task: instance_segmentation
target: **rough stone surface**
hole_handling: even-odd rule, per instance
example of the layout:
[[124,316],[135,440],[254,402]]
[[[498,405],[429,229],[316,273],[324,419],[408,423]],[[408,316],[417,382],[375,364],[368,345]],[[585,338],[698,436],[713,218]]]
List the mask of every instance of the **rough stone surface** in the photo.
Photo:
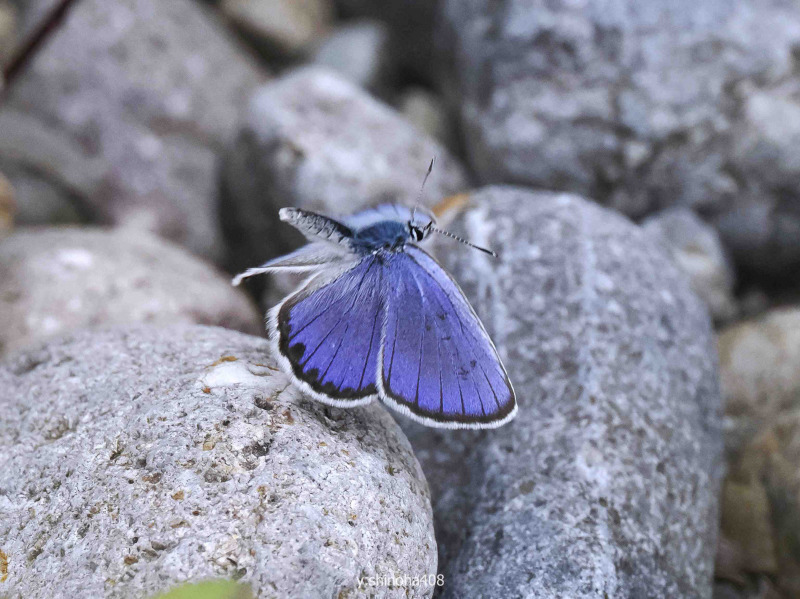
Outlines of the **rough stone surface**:
[[464,289],[492,336],[506,364],[520,404],[517,419],[501,429],[475,434],[454,431],[431,435],[413,428],[411,439],[431,485],[439,541],[444,547],[445,598],[498,597],[576,598],[619,597],[711,597],[722,450],[720,400],[710,322],[707,312],[665,250],[624,218],[573,195],[527,191],[511,187],[487,187],[472,193],[469,207],[449,227],[472,241],[499,251],[499,260],[442,239],[437,254]]
[[333,17],[333,7],[330,0],[223,0],[220,6],[223,12],[258,46],[266,52],[287,56],[299,55],[307,51],[327,32]]
[[[763,457],[763,467],[759,474],[766,490],[766,495],[769,499],[772,529],[778,568],[777,585],[786,597],[796,597],[800,596],[800,523],[800,449],[800,409],[796,408],[760,439],[760,453]],[[759,480],[755,475],[751,480]]]
[[780,591],[779,597],[797,597],[800,593],[800,556],[797,550],[800,539],[800,480],[798,440],[800,436],[800,409],[795,405],[773,419],[731,459],[722,500],[721,531],[742,557],[738,567],[738,577],[743,580],[753,577],[763,578],[769,576]]
[[83,327],[142,322],[164,326],[179,323],[212,324],[256,334],[263,332],[262,319],[252,303],[242,292],[231,287],[228,277],[183,250],[153,236],[88,228],[52,228],[48,229],[20,229],[0,241],[0,355],[37,343],[52,336]]
[[311,66],[291,73],[263,87],[253,97],[247,119],[235,145],[230,152],[225,169],[222,214],[228,244],[232,251],[231,266],[236,269],[256,265],[297,243],[300,237],[277,219],[278,208],[285,206],[294,206],[334,215],[348,214],[365,206],[391,202],[414,204],[431,158],[436,157],[436,167],[426,186],[424,201],[431,204],[464,188],[467,181],[462,168],[444,148],[409,124],[394,111],[348,81],[327,70]]
[[74,597],[148,597],[188,580],[233,577],[251,585],[257,597],[429,597],[431,587],[357,588],[357,577],[436,573],[436,552],[427,486],[408,442],[380,405],[350,410],[331,409],[299,396],[273,363],[264,340],[226,330],[196,326],[159,328],[143,327],[82,333],[0,364],[0,405],[3,415],[0,443],[0,547],[8,560],[8,577],[1,592],[12,597],[55,599]]
[[694,290],[707,305],[715,321],[722,322],[729,320],[736,315],[737,309],[733,296],[734,276],[733,270],[717,233],[690,210],[685,208],[669,208],[645,220],[642,225],[647,232],[661,238],[670,250],[680,269],[687,274]]
[[726,442],[730,455],[735,454],[761,430],[780,419],[788,411],[800,409],[800,308],[787,308],[772,311],[760,318],[730,326],[721,332],[718,342],[721,384],[726,403]]
[[[718,336],[722,387],[726,401],[726,446],[728,461],[728,473],[722,498],[721,531],[739,558],[731,563],[718,559],[718,571],[724,571],[727,579],[738,583],[748,591],[744,598],[766,596],[757,592],[768,576],[776,586],[773,597],[795,597],[800,593],[800,556],[797,551],[800,541],[800,480],[798,442],[800,435],[800,310],[795,307],[771,311],[759,318],[728,327]],[[745,583],[754,578],[760,582],[756,589]]]
[[69,205],[82,220],[100,221],[151,230],[176,241],[202,255],[212,257],[223,253],[216,209],[218,155],[233,135],[238,115],[248,95],[265,78],[198,2],[145,0],[77,0],[63,22],[12,85],[0,111],[0,168],[16,185],[20,222],[28,224],[49,222],[51,212],[42,207],[43,197],[56,204],[57,214]]
[[579,192],[636,216],[674,203],[699,210],[717,225],[738,262],[764,275],[800,265],[800,218],[795,199],[800,192],[800,161],[796,150],[800,136],[800,80],[796,73],[797,49],[800,45],[800,14],[793,3],[780,0],[641,2],[637,0],[602,1],[529,0],[445,0],[442,12],[442,35],[450,81],[444,84],[460,107],[469,156],[482,181],[517,183]]
[[735,466],[728,473],[728,477],[724,484],[721,499],[721,526],[719,546],[731,545],[736,559],[731,570],[724,571],[721,562],[721,546],[717,553],[716,573],[718,577],[722,574],[737,579],[742,582],[747,581],[747,574],[775,574],[777,565],[769,496],[759,478],[760,472],[747,472],[745,468],[740,469]]
[[321,67],[333,70],[355,84],[374,93],[379,92],[391,81],[393,66],[390,59],[389,42],[389,32],[386,26],[379,21],[366,19],[344,24],[338,28],[319,45],[313,56],[313,63]]

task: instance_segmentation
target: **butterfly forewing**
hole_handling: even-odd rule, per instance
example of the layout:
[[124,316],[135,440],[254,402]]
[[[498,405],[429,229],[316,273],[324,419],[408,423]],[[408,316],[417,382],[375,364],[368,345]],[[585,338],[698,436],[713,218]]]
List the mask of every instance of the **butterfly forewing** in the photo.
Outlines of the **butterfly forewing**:
[[336,405],[354,405],[369,401],[377,395],[376,378],[377,364],[383,318],[383,308],[381,296],[383,271],[375,256],[368,256],[327,284],[312,279],[303,289],[291,296],[278,307],[275,325],[279,352],[288,362],[294,375],[309,387],[320,400]]

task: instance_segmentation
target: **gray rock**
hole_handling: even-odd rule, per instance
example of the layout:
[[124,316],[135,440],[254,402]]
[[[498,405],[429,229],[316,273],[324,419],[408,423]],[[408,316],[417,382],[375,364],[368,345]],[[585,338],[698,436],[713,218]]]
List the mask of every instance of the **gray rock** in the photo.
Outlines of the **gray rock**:
[[[16,7],[7,0],[0,0],[0,66],[6,65],[12,56],[17,44],[18,28],[18,19]],[[2,76],[0,76],[0,90],[2,87]]]
[[455,136],[448,111],[439,97],[426,89],[418,87],[410,87],[399,97],[398,109],[405,118],[419,129],[434,138],[450,149],[456,145]]
[[43,26],[49,15],[59,6],[59,0],[9,0],[11,4],[15,6],[18,15],[17,22],[18,31],[17,34],[18,44],[26,43],[36,31]]
[[390,60],[391,54],[389,47],[389,30],[381,21],[367,19],[346,23],[338,28],[319,45],[313,56],[313,63],[321,67],[330,69],[357,85],[374,93],[384,91],[386,86],[391,82],[394,70]]
[[726,426],[726,443],[731,457],[735,456],[749,443],[773,423],[785,423],[789,414],[794,411],[800,414],[800,307],[794,306],[768,311],[759,318],[734,324],[722,330],[718,338],[721,386],[724,393],[727,417]]
[[734,273],[717,232],[706,224],[690,210],[685,208],[669,208],[647,219],[642,224],[643,228],[651,234],[661,238],[670,250],[680,269],[687,274],[696,293],[706,304],[716,322],[725,322],[736,316],[737,307],[733,297]]
[[701,210],[721,231],[736,260],[763,275],[800,265],[800,222],[795,199],[800,192],[800,160],[796,151],[800,136],[800,80],[795,73],[796,49],[800,43],[800,15],[793,4],[779,0],[642,2],[635,0],[568,2],[564,0],[504,0],[500,2],[447,0],[443,4],[442,30],[451,80],[445,84],[460,107],[469,156],[482,181],[528,184],[583,193],[636,217],[673,204]]
[[11,229],[13,225],[16,210],[16,206],[13,187],[6,177],[0,172],[0,232],[6,231]]
[[128,225],[157,232],[205,256],[214,257],[223,254],[216,210],[218,155],[233,135],[238,115],[251,90],[263,80],[263,75],[198,3],[185,0],[162,2],[155,0],[79,0],[68,12],[66,18],[11,86],[0,113],[0,167],[16,186],[20,224],[42,223],[52,212],[42,208],[43,197],[57,204],[56,214],[67,204],[83,219]]
[[265,340],[225,330],[196,326],[158,328],[142,326],[94,333],[84,332],[0,364],[0,405],[4,417],[0,433],[0,543],[9,565],[2,592],[10,597],[58,599],[73,597],[148,597],[184,581],[224,577],[250,583],[257,597],[430,597],[432,587],[358,588],[358,578],[435,574],[436,551],[427,486],[409,444],[390,417],[378,404],[351,410],[330,409],[299,395],[274,365]]
[[[41,177],[34,173],[26,172],[26,168],[12,163],[4,163],[20,199],[17,211],[17,220],[20,224],[30,226],[47,225],[87,224],[94,220],[99,220],[97,213],[86,205],[82,198],[54,185],[45,177]],[[2,127],[2,114],[0,110],[0,127]]]
[[722,582],[718,582],[714,584],[713,595],[713,599],[753,599],[751,595],[738,587],[729,583]]
[[232,251],[232,268],[237,269],[256,265],[297,243],[299,235],[277,219],[278,208],[285,206],[294,206],[334,215],[349,214],[368,205],[395,202],[413,205],[431,158],[436,157],[436,167],[427,184],[424,201],[431,204],[464,188],[467,183],[462,167],[444,148],[409,124],[393,110],[335,73],[310,66],[291,73],[263,87],[252,99],[247,119],[225,165],[222,215],[228,244]]
[[471,205],[449,228],[471,240],[499,251],[498,261],[445,239],[439,246],[439,257],[465,290],[497,345],[518,395],[519,415],[504,428],[477,434],[454,431],[431,435],[412,430],[411,439],[431,486],[439,543],[444,545],[445,598],[498,597],[576,598],[619,597],[711,597],[722,451],[720,394],[717,386],[713,339],[708,314],[664,249],[624,218],[573,195],[529,191],[511,187],[487,187],[472,193]]
[[265,53],[289,57],[305,53],[327,32],[333,18],[333,6],[330,0],[223,0],[220,6],[223,12],[237,26]]
[[86,228],[21,229],[0,240],[0,355],[21,349],[56,335],[84,327],[144,322],[163,326],[178,323],[212,324],[260,335],[264,329],[260,315],[245,295],[231,286],[227,277],[182,249],[160,239],[140,233]]

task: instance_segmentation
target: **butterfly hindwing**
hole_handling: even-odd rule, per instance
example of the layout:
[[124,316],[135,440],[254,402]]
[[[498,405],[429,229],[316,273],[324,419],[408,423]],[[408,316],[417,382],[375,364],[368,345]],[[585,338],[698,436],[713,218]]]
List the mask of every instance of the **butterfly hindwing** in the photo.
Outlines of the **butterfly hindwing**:
[[319,278],[311,279],[305,287],[288,298],[276,308],[273,319],[279,354],[286,360],[294,376],[308,387],[317,399],[333,405],[350,406],[366,403],[377,397],[376,375],[381,333],[384,318],[381,293],[383,288],[383,270],[374,256],[368,256],[332,280],[321,283]]
[[408,244],[406,251],[388,255],[384,262],[386,326],[384,334],[380,380],[384,400],[426,424],[442,427],[485,427],[498,426],[512,418],[516,410],[514,393],[504,368],[485,330],[458,286],[433,258],[417,247]]

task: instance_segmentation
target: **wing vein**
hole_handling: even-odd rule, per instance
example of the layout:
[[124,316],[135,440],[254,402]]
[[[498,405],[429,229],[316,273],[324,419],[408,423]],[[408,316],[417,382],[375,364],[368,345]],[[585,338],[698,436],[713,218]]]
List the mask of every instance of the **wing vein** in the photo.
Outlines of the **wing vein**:
[[[378,297],[378,308],[375,312],[370,338],[370,342],[359,383],[359,389],[362,387],[367,367],[369,363],[375,336],[375,329],[377,324],[378,316],[383,313],[383,303],[380,297]],[[379,281],[376,289],[376,293],[380,294],[380,290],[383,280],[383,273],[379,268]]]
[[440,398],[439,413],[444,413],[443,400],[443,393],[442,370],[442,365],[440,347],[440,342],[438,332],[438,327],[434,320],[434,326],[437,330],[436,338],[437,350],[437,362],[439,366],[438,373],[439,377],[439,390]]
[[322,383],[334,362],[337,356],[349,329],[349,323],[346,323],[345,330],[342,335],[340,339],[336,349],[330,361],[323,374],[319,378],[319,382]]
[[420,331],[420,336],[418,354],[419,354],[417,376],[415,395],[415,405],[419,408],[419,388],[421,377],[421,371],[424,337],[425,333],[424,329],[426,318],[424,310],[424,297],[421,289],[416,279],[412,273],[420,299],[420,307],[422,308],[423,324],[422,331]]
[[374,260],[368,267],[366,271],[360,280],[358,288],[354,294],[352,302],[348,309],[339,320],[337,320],[322,340],[315,348],[308,357],[306,357],[304,361],[299,363],[301,366],[305,366],[311,358],[335,329],[341,324],[342,318],[345,318],[352,310],[354,306],[369,272],[374,264]]
[[394,331],[395,331],[393,343],[392,348],[392,356],[390,362],[389,372],[386,380],[391,384],[391,378],[393,365],[395,354],[396,345],[398,334],[397,334],[399,322],[399,317],[400,316],[396,315],[395,322],[395,326]]
[[[462,335],[467,339],[472,339],[479,342],[475,335],[465,329],[464,323],[459,311],[453,300],[447,292],[426,269],[426,268],[411,256],[409,256],[420,268],[420,269],[431,282],[440,289],[454,313],[459,316],[457,319]],[[493,386],[489,380],[480,358],[475,352],[473,347],[469,345],[469,354],[479,368],[484,377],[497,405],[498,409],[502,409]],[[473,386],[481,405],[481,409],[484,416],[486,415],[486,411],[484,407],[482,398],[477,386],[473,381]],[[446,310],[446,306],[444,306],[439,298],[434,298],[442,310]],[[454,349],[458,354],[460,359],[461,353],[454,343]],[[419,283],[414,276],[418,289]],[[463,391],[462,393],[462,409],[463,407]],[[461,386],[459,380],[459,388],[461,393]]]

